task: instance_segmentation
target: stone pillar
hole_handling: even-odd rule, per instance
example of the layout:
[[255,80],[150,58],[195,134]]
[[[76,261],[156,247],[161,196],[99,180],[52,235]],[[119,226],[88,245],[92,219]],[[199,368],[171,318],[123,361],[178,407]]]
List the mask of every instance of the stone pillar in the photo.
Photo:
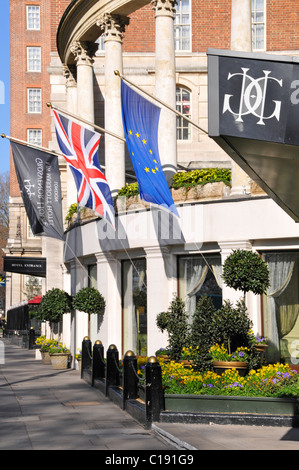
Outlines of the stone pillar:
[[[98,20],[97,25],[101,29],[105,42],[105,129],[106,129],[121,137],[124,137],[123,125],[121,111],[121,85],[120,78],[113,73],[117,69],[121,74],[123,70],[122,45],[123,34],[125,30],[125,26],[129,24],[129,18],[118,15],[103,14]],[[112,196],[115,196],[118,190],[125,185],[125,146],[124,142],[106,133],[105,138],[105,175],[110,186]]]
[[[174,36],[174,30],[175,0],[153,0],[156,22],[156,49],[155,70],[156,96],[172,108],[176,110],[176,86],[175,63]],[[177,167],[177,152],[176,129],[176,114],[164,107],[162,107],[160,116],[159,137],[159,149],[162,166],[168,182],[176,171]]]
[[[251,6],[251,0],[232,0],[231,15],[231,50],[240,51],[246,51],[250,52],[252,49],[252,29]],[[233,160],[232,165],[232,184],[231,195],[243,195],[250,192],[250,178]]]
[[95,116],[94,111],[94,77],[93,64],[94,62],[93,57],[98,47],[97,43],[89,42],[82,42],[76,41],[71,45],[71,50],[75,58],[75,62],[77,66],[77,110],[78,116],[91,122],[94,123]]
[[[70,66],[65,66],[64,73],[66,80],[66,91],[67,111],[73,114],[77,115],[77,96],[76,67],[69,65]],[[66,204],[68,209],[70,205],[77,202],[77,192],[75,183],[73,175],[68,165],[67,166],[66,184],[67,188],[67,200]]]

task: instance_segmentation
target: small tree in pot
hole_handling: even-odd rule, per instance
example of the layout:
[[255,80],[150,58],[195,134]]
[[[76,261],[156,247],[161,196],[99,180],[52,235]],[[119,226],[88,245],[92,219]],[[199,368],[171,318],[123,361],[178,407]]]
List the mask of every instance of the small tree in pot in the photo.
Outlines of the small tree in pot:
[[102,316],[104,313],[106,304],[104,298],[101,294],[96,288],[91,287],[83,288],[79,291],[73,296],[72,305],[73,308],[85,313],[89,314],[96,314]]
[[259,295],[265,293],[270,284],[269,277],[269,269],[267,263],[260,257],[258,253],[248,250],[236,249],[226,259],[223,265],[223,272],[222,276],[226,285],[234,289],[243,291],[245,300],[246,293],[250,291]]
[[50,290],[42,297],[39,309],[39,312],[41,320],[56,323],[60,322],[64,313],[67,313],[71,311],[71,296],[64,291],[57,288],[54,288]]

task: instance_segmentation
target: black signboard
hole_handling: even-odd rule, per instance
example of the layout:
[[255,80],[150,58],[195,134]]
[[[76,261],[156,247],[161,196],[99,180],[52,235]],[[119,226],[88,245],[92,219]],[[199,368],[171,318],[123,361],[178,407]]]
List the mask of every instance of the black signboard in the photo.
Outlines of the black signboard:
[[247,174],[295,220],[299,222],[299,194],[297,188],[299,177],[299,57],[279,56],[268,54],[249,53],[208,49],[209,121],[209,136],[215,140]]
[[11,257],[5,256],[3,258],[4,262],[4,266],[3,270],[6,272],[10,272],[31,275],[31,276],[46,277],[46,258],[19,257]]

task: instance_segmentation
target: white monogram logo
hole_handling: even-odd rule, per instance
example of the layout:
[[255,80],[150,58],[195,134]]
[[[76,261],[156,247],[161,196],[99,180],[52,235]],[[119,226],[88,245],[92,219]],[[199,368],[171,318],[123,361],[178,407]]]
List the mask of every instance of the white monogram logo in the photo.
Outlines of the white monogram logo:
[[35,185],[31,184],[31,180],[24,180],[24,187],[30,199],[31,199],[31,197],[35,195],[35,193],[31,191],[32,190],[30,189],[35,187]]
[[238,110],[231,110],[230,99],[235,95],[224,94],[223,114],[227,111],[236,116],[236,122],[243,122],[242,116],[251,114],[259,118],[257,124],[261,125],[265,125],[264,120],[273,118],[274,117],[279,121],[280,117],[281,101],[272,100],[274,104],[274,109],[272,114],[268,116],[264,116],[267,90],[269,80],[273,80],[279,84],[282,88],[282,81],[270,76],[271,71],[263,71],[265,77],[255,79],[246,73],[251,69],[247,68],[241,68],[243,73],[228,74],[228,80],[235,76],[242,76],[242,82],[239,106]]

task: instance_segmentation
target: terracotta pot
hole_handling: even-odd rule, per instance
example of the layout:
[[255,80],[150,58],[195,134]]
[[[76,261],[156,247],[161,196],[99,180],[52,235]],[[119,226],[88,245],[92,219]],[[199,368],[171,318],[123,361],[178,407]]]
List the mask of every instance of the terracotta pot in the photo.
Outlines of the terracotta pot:
[[215,371],[218,375],[222,375],[227,369],[236,369],[238,372],[240,376],[245,376],[247,371],[248,364],[247,362],[231,361],[213,361],[213,366]]

